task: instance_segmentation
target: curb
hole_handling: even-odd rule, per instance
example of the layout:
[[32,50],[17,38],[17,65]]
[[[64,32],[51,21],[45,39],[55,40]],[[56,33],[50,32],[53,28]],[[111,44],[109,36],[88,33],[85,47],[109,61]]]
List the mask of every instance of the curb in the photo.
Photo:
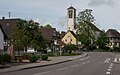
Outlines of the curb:
[[6,71],[0,72],[1,75],[1,73],[5,73],[17,71],[29,69],[34,68],[47,66],[54,65],[66,62],[72,61],[79,58],[83,58],[88,56],[88,54],[84,53],[83,54],[83,55],[77,57],[71,58],[61,61],[53,63],[42,65],[32,66],[28,67],[15,70],[11,71],[8,71],[4,72]]

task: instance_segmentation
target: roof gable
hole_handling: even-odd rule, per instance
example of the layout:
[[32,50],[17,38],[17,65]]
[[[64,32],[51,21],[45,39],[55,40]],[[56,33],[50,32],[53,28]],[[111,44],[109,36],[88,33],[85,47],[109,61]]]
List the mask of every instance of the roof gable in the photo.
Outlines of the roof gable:
[[67,8],[67,10],[72,9],[76,10],[73,6],[69,6],[71,7]]
[[68,30],[64,36],[63,38],[69,33],[71,33],[77,40],[77,38],[76,34],[72,31]]
[[17,21],[21,19],[0,19],[0,23],[7,37],[10,38],[12,34],[13,33],[15,28],[16,28]]
[[115,29],[109,29],[106,33],[107,37],[119,37],[120,39],[120,33]]
[[4,39],[7,39],[7,37],[1,25],[0,24],[0,28],[4,36]]
[[52,40],[53,37],[56,31],[56,29],[54,28],[40,28],[39,30],[41,33],[44,39],[48,40],[48,41]]

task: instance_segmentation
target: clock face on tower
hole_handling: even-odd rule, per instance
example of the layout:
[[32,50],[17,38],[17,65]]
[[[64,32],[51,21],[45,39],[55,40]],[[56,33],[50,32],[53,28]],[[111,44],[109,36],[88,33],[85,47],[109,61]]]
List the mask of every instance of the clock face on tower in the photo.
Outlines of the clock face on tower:
[[69,17],[70,18],[72,18],[73,11],[71,10],[68,11]]

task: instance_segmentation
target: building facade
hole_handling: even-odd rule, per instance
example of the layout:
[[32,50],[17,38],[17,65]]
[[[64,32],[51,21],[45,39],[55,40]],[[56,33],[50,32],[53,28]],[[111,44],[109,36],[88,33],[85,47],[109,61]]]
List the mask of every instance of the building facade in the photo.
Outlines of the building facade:
[[117,30],[113,29],[109,29],[106,33],[109,43],[110,46],[113,47],[120,47],[120,34]]
[[76,21],[76,9],[72,6],[70,6],[67,10],[67,30],[74,31],[75,31]]
[[78,43],[77,38],[74,32],[69,30],[67,32],[62,39],[62,41],[66,44],[72,44],[77,45]]

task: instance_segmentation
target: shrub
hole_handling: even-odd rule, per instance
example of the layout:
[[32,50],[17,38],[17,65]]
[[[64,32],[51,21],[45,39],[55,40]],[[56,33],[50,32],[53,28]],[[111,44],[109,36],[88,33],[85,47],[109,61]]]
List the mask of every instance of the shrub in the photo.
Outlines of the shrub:
[[113,48],[115,52],[120,52],[120,47],[115,47]]
[[42,60],[47,60],[48,58],[48,56],[46,55],[42,55]]
[[0,64],[2,64],[3,60],[3,56],[4,55],[0,54]]
[[30,62],[36,62],[38,59],[39,58],[35,55],[30,56],[30,60],[29,58]]
[[11,56],[9,54],[5,53],[6,54],[0,54],[0,64],[3,64],[11,62]]
[[3,61],[6,62],[11,62],[11,56],[9,54],[5,53],[4,55],[3,53]]

